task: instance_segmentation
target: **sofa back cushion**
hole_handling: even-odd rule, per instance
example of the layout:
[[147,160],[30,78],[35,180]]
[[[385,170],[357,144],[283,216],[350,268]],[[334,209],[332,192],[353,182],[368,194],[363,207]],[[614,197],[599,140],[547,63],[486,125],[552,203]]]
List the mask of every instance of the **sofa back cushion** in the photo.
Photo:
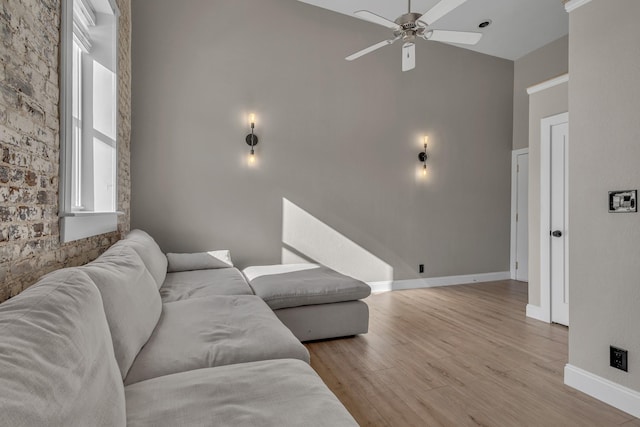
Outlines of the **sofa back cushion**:
[[136,229],[128,233],[123,242],[133,248],[143,261],[145,265],[153,277],[156,283],[158,289],[163,285],[166,276],[168,263],[167,258],[153,238],[144,231]]
[[229,250],[217,250],[212,251],[195,253],[167,253],[166,256],[168,263],[168,272],[178,272],[204,270],[227,268],[233,268]]
[[160,317],[162,306],[160,296],[154,279],[146,268],[142,260],[132,248],[120,241],[115,244],[96,260],[80,268],[89,275],[100,291],[109,328],[111,332],[116,359],[120,368],[122,380],[124,379],[136,356],[142,347],[146,343],[154,329]]
[[2,425],[15,426],[124,426],[126,422],[124,388],[117,363],[99,291],[86,274],[78,269],[63,269],[48,275],[16,297],[0,304],[0,402]]

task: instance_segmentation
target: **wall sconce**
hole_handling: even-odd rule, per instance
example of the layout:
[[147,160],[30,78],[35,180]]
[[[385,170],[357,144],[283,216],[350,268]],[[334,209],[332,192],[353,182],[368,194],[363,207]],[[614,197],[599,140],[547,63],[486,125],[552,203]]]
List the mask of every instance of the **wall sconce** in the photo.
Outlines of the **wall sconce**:
[[254,149],[255,145],[257,145],[259,141],[257,135],[254,134],[255,122],[255,114],[249,114],[249,122],[251,130],[251,133],[246,136],[245,140],[247,144],[251,147],[251,149],[248,160],[249,165],[254,165],[256,160],[255,157],[255,153]]
[[419,153],[419,161],[423,163],[423,166],[422,175],[425,176],[427,175],[427,170],[426,163],[428,156],[426,152],[427,148],[428,136],[424,136],[423,138],[424,146],[424,151]]

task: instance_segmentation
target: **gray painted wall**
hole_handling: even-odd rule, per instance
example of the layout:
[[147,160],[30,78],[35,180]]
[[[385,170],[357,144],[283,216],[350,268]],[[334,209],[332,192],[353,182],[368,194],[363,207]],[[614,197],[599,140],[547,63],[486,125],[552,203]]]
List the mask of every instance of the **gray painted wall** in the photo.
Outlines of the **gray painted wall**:
[[[409,279],[418,277],[418,263],[425,263],[425,278],[509,270],[510,153],[512,145],[513,62],[438,43],[417,43],[417,69],[402,74],[400,45],[394,45],[350,63],[343,57],[390,36],[385,28],[290,0],[212,2],[204,0],[137,0],[133,2],[133,79],[132,226],[149,230],[165,251],[192,251],[228,247],[237,266],[307,259],[317,260],[346,259],[344,271],[368,280]],[[255,168],[247,167],[246,115],[250,112],[257,113],[258,162]],[[428,179],[420,179],[418,158],[422,132],[430,135]]]
[[[640,321],[640,244],[640,214],[611,214],[607,212],[607,191],[619,189],[640,189],[640,122],[637,115],[640,110],[640,85],[637,80],[640,67],[640,27],[636,24],[640,13],[640,3],[636,0],[594,0],[572,12],[570,16],[570,79],[569,219],[572,232],[570,239],[570,312],[569,363],[590,372],[640,392],[640,343],[638,332]],[[608,353],[610,344],[629,350],[629,372],[625,373],[609,367]]]
[[529,296],[529,305],[540,306],[540,224],[541,218],[540,213],[541,187],[540,189],[541,167],[541,119],[569,111],[568,110],[568,83],[564,83],[542,91],[532,94],[529,101],[529,202],[528,222],[529,238],[529,284],[528,288]]
[[529,87],[568,72],[568,36],[565,36],[524,56],[514,62],[513,135],[513,150],[528,147],[529,137],[529,97],[525,89]]

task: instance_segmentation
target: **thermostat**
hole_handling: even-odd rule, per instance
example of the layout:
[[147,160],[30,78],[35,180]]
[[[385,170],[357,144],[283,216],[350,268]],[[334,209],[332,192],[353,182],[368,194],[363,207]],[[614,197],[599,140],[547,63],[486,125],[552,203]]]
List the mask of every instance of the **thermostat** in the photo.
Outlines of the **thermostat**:
[[622,213],[637,212],[637,206],[636,202],[637,196],[637,190],[628,190],[624,191],[609,191],[609,212],[618,213]]

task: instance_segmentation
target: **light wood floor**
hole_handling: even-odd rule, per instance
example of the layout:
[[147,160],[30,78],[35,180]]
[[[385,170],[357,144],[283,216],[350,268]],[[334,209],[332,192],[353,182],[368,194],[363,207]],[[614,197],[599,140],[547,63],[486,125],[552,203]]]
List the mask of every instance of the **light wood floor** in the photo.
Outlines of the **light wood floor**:
[[373,295],[367,299],[370,310],[370,333],[357,337],[308,343],[313,367],[361,425],[390,426],[597,426],[640,426],[640,420],[604,404],[563,384],[563,368],[567,361],[567,328],[525,318],[527,284],[513,281],[392,292]]

